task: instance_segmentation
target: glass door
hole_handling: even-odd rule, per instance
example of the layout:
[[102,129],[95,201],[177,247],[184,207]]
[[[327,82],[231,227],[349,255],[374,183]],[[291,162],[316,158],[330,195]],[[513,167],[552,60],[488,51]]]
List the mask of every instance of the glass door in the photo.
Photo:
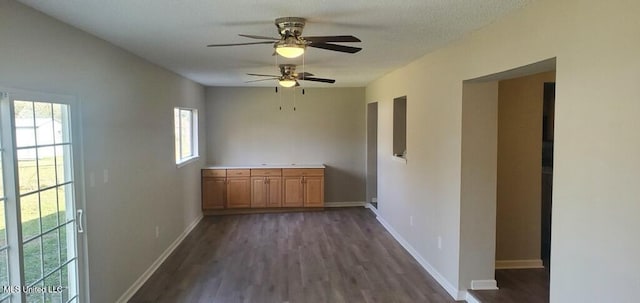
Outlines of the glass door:
[[78,192],[76,181],[77,169],[74,157],[77,149],[72,134],[72,102],[64,97],[46,96],[36,96],[25,93],[4,94],[0,113],[2,144],[4,187],[2,216],[6,223],[0,233],[0,287],[4,287],[0,297],[0,302],[79,302],[79,242],[78,232],[82,232],[81,209],[77,203]]

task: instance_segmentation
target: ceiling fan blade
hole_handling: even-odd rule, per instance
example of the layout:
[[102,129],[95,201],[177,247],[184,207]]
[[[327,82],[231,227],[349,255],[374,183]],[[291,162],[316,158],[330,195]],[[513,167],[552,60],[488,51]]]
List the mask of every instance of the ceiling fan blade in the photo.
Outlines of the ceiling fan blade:
[[276,78],[270,78],[266,79],[261,79],[255,80],[245,81],[244,83],[260,82],[261,81],[272,81],[278,79]]
[[343,35],[339,36],[320,36],[302,37],[307,41],[319,43],[328,42],[360,42],[362,41],[358,38],[354,36],[350,35]]
[[272,77],[278,78],[280,76],[274,75],[261,74],[247,73],[247,75],[254,76]]
[[259,44],[272,44],[275,42],[271,41],[264,41],[260,42],[256,42],[240,43],[222,44],[212,44],[206,46],[208,47],[213,47],[232,46],[250,45]]
[[307,46],[323,49],[353,54],[358,52],[362,50],[362,48],[356,47],[346,46],[334,44],[326,43],[311,43]]
[[300,78],[299,80],[311,81],[316,82],[331,83],[335,83],[335,80],[333,79],[318,78],[312,77],[307,77],[305,78]]
[[297,76],[299,79],[302,79],[314,76],[313,74],[306,72],[302,72],[304,73],[298,73]]
[[264,36],[253,35],[239,34],[239,36],[246,37],[246,38],[259,39],[269,40],[273,40],[274,42],[280,40],[279,38],[268,37]]

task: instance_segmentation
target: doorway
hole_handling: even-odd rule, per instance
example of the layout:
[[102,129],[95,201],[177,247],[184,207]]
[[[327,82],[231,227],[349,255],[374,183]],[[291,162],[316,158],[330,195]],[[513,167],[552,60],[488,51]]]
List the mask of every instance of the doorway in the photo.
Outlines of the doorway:
[[73,98],[43,94],[13,91],[8,93],[0,92],[0,130],[2,157],[0,188],[0,225],[0,280],[4,281],[2,285],[11,285],[0,296],[0,302],[83,302],[81,287],[85,287],[83,280],[84,258],[79,247],[83,247],[82,228],[81,187],[78,182],[81,178],[79,137],[72,126],[78,123],[77,112]]
[[378,208],[377,193],[377,162],[378,154],[377,156],[378,145],[377,141],[378,131],[378,102],[367,103],[367,167],[366,190],[366,196],[367,202],[377,209]]
[[553,184],[553,162],[554,140],[555,101],[555,82],[544,82],[543,113],[543,118],[542,151],[542,155],[541,210],[541,258],[547,274],[550,273],[551,245],[552,200]]
[[[501,298],[509,302],[520,302],[508,299],[514,294],[521,298],[529,293],[508,291],[514,288],[500,278],[507,276],[501,270],[531,270],[539,272],[546,276],[542,284],[527,289],[537,289],[543,302],[548,302],[548,273],[544,270],[541,251],[542,225],[542,186],[543,90],[545,82],[555,82],[555,57],[514,69],[463,81],[462,122],[461,236],[459,284],[480,300],[480,293],[488,294],[481,302],[495,302]],[[511,92],[503,90],[503,84],[513,80]],[[502,102],[505,95],[510,95],[514,102]],[[516,79],[534,77],[536,81],[518,81]],[[508,185],[509,181],[521,183]],[[512,106],[504,108],[501,103]]]

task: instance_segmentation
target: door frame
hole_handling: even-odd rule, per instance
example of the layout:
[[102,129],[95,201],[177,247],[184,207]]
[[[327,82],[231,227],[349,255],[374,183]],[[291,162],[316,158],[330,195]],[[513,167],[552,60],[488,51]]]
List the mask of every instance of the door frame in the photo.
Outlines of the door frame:
[[[378,175],[377,177],[378,166],[377,162],[378,158],[378,127],[379,123],[378,118],[378,110],[379,102],[372,102],[367,103],[366,114],[366,203],[369,204],[373,202],[373,207],[377,208],[377,189]],[[376,126],[373,130],[371,126]],[[374,130],[374,133],[370,131]]]
[[[29,101],[38,101],[65,104],[69,106],[69,118],[70,124],[72,162],[74,190],[74,219],[73,224],[75,231],[76,256],[77,262],[76,268],[77,282],[77,302],[90,302],[89,268],[87,255],[88,251],[86,216],[86,202],[84,158],[82,123],[82,109],[76,96],[42,92],[31,90],[0,86],[0,93],[7,94],[0,104],[2,112],[7,111],[10,119],[1,121],[0,130],[8,128],[9,138],[2,138],[3,142],[11,141],[9,146],[2,145],[6,152],[2,162],[12,161],[12,166],[2,166],[14,176],[10,182],[16,198],[19,192],[17,181],[18,176],[16,140],[14,131],[15,125],[15,119],[11,101],[18,99]],[[21,255],[22,250],[17,238],[14,243],[9,244],[18,247],[17,253]],[[21,211],[15,209],[18,205],[14,202],[11,211]],[[23,271],[23,259],[20,263],[20,271]],[[25,300],[25,293],[21,293],[21,301]],[[79,225],[83,231],[78,231]],[[79,216],[78,210],[83,213]],[[19,228],[18,233],[22,234]]]

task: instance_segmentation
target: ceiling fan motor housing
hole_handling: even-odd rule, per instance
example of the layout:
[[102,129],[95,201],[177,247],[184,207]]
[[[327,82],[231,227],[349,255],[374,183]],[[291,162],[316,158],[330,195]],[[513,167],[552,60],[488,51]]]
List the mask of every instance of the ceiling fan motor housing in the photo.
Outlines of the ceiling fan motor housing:
[[284,37],[288,37],[292,36],[298,38],[302,33],[306,22],[306,18],[292,17],[284,17],[275,19],[275,24],[277,27],[280,34]]

